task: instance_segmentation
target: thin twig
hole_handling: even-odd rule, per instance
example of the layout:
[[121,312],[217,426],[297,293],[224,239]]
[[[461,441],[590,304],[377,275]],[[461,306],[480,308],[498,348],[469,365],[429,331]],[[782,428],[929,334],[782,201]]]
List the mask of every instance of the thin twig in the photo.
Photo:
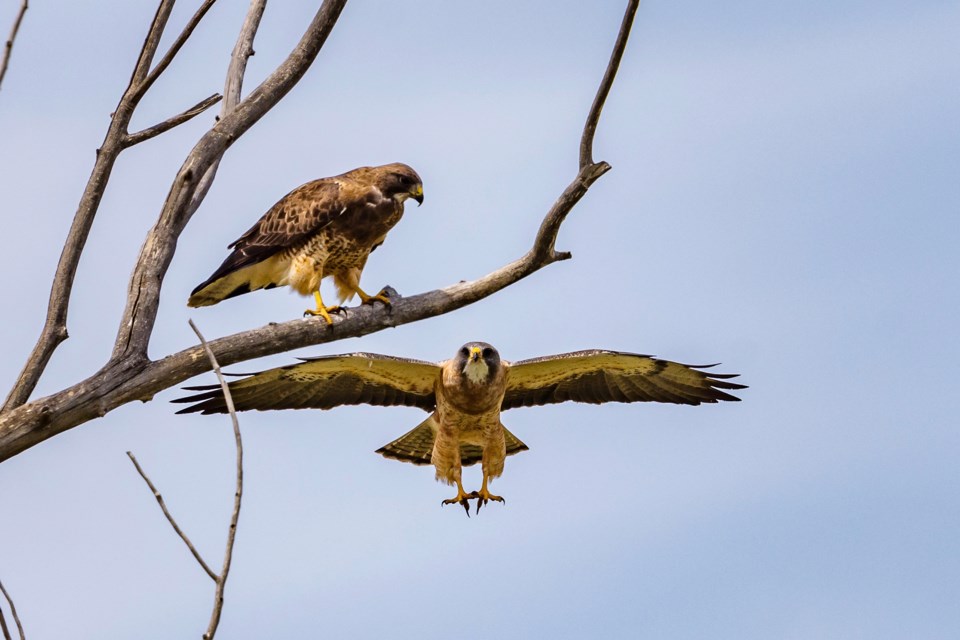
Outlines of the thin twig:
[[186,122],[218,102],[223,98],[220,94],[214,94],[198,103],[189,109],[158,124],[135,133],[126,135],[123,142],[124,147],[130,147],[155,137],[181,124]]
[[[25,634],[15,606],[13,601],[9,594],[0,581],[0,589],[10,608],[11,614],[14,620],[18,630],[20,640],[25,640]],[[3,618],[2,610],[0,610],[0,626],[2,626],[5,637],[6,640],[11,640],[6,624]]]
[[18,13],[16,17],[9,36],[5,44],[3,55],[0,61],[0,85],[1,85],[9,64],[13,46],[17,36],[24,15],[28,8],[28,0],[22,0]]
[[2,607],[0,607],[0,631],[2,631],[3,636],[4,640],[13,640],[10,634],[3,612]]
[[197,336],[220,383],[232,423],[236,449],[236,479],[234,499],[234,504],[229,527],[222,570],[216,580],[216,589],[214,606],[208,628],[203,636],[203,640],[211,640],[216,632],[222,612],[225,585],[229,574],[231,564],[235,538],[241,506],[243,487],[243,449],[239,423],[229,388],[214,354],[196,325],[190,319],[189,324]]
[[205,0],[188,22],[166,53],[156,65],[136,88],[135,94],[138,98],[143,96],[156,80],[167,68],[179,52],[216,0]]
[[191,553],[210,578],[216,582],[219,577],[209,567],[193,544],[179,526],[169,511],[162,496],[142,468],[132,452],[128,451],[126,453],[135,467],[137,471],[144,480],[156,499],[163,513],[177,534],[182,540],[188,548]]
[[594,164],[592,150],[595,132],[603,106],[611,88],[622,58],[640,0],[629,0],[611,57],[588,116],[581,139],[580,152],[580,166],[581,170],[590,165]]
[[153,493],[164,514],[171,525],[209,577],[214,580],[216,586],[214,603],[208,627],[203,636],[203,640],[212,640],[217,630],[222,613],[225,586],[229,575],[242,500],[243,486],[243,446],[239,423],[228,385],[223,375],[214,353],[195,324],[191,319],[189,324],[197,336],[210,364],[220,383],[232,423],[236,452],[236,476],[233,508],[228,529],[223,565],[219,574],[215,574],[204,561],[192,543],[169,512],[162,497],[130,451],[126,452],[136,469]]

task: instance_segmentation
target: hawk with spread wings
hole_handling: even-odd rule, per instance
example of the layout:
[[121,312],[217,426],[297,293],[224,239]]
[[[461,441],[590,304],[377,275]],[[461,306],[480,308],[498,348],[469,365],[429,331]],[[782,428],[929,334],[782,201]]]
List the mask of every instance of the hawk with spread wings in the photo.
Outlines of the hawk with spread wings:
[[358,294],[364,304],[380,301],[389,305],[391,301],[381,292],[371,297],[359,287],[359,279],[370,253],[383,242],[388,232],[402,217],[405,199],[412,198],[422,205],[423,197],[422,181],[413,169],[401,162],[373,167],[361,167],[337,176],[315,180],[295,189],[279,201],[245,233],[227,248],[234,250],[210,277],[195,288],[188,300],[188,307],[210,306],[225,299],[260,289],[289,286],[302,295],[314,295],[317,309],[306,310],[305,314],[322,316],[328,324],[333,324],[329,312],[341,310],[339,306],[328,307],[323,302],[319,289],[320,281],[328,275],[333,278],[341,304]]
[[[490,500],[504,502],[502,497],[489,493],[488,483],[502,474],[506,457],[529,448],[500,423],[502,410],[570,401],[589,403],[649,401],[693,405],[740,400],[726,391],[747,388],[729,380],[737,375],[710,373],[702,370],[714,365],[685,365],[644,355],[604,350],[588,350],[512,362],[502,361],[497,350],[485,342],[466,343],[452,359],[438,363],[367,353],[324,356],[254,374],[228,384],[236,410],[304,409],[330,409],[340,405],[415,406],[431,413],[428,418],[412,430],[376,451],[386,457],[419,465],[433,464],[438,480],[457,487],[457,495],[442,504],[461,504],[469,512],[469,499],[477,498],[477,511]],[[194,403],[177,413],[227,413],[225,398],[219,384],[186,388],[200,393],[172,400],[181,403]],[[482,463],[483,480],[479,491],[465,492],[461,480],[461,467]]]

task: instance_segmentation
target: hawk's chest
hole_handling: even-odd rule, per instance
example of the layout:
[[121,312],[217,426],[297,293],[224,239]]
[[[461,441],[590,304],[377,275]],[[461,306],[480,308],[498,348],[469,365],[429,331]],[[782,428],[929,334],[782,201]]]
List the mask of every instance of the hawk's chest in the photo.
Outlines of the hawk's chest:
[[371,251],[384,240],[385,235],[401,219],[403,211],[402,205],[391,200],[380,205],[365,204],[347,211],[333,219],[310,240],[304,248],[304,252],[324,263],[329,268],[345,268],[361,266]]

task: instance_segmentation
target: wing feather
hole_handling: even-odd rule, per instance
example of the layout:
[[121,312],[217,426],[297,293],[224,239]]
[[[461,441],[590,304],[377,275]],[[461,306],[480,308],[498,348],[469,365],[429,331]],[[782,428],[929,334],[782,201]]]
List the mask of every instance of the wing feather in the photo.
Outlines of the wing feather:
[[[423,361],[368,353],[355,353],[306,359],[301,363],[267,370],[229,383],[231,395],[238,411],[250,410],[297,409],[309,408],[328,409],[343,405],[369,404],[379,406],[414,406],[430,411],[435,407],[434,385],[440,373],[439,365]],[[226,404],[220,385],[205,385],[186,389],[201,392],[172,400],[176,403],[193,403],[176,413],[226,413]]]
[[588,350],[520,361],[510,364],[502,410],[570,401],[598,404],[608,402],[631,402],[648,401],[695,405],[723,401],[737,401],[740,399],[724,391],[742,389],[747,386],[728,381],[737,374],[714,374],[702,370],[715,365],[687,365],[638,354],[601,350]]
[[354,203],[344,202],[341,186],[337,178],[324,178],[307,183],[290,192],[274,205],[249,229],[228,247],[234,250],[210,277],[194,289],[194,294],[223,277],[248,266],[261,262],[283,250],[303,243],[338,217],[346,212],[363,205],[363,201]]

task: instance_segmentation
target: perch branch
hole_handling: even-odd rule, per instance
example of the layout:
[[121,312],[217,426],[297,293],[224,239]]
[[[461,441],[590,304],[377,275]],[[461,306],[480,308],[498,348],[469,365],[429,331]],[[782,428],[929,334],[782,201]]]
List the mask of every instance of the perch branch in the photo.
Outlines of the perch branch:
[[142,477],[157,501],[164,515],[174,530],[187,547],[196,560],[211,579],[217,582],[218,576],[209,567],[193,544],[187,536],[182,530],[168,509],[162,496],[150,479],[146,474],[132,452],[128,451],[126,453],[135,467],[140,476]]
[[[484,298],[557,261],[569,258],[569,253],[556,251],[554,247],[560,227],[568,214],[597,179],[611,168],[605,161],[583,166],[544,217],[532,247],[524,256],[475,281],[457,283],[445,288],[406,298],[395,298],[389,310],[380,305],[356,307],[329,327],[314,318],[294,320],[239,333],[212,341],[209,345],[222,366],[293,349],[363,335],[450,312]],[[155,361],[142,358],[115,358],[91,377],[63,391],[34,401],[0,417],[0,462],[44,440],[134,400],[148,401],[157,393],[210,369],[202,347],[197,345]],[[155,316],[156,300],[143,302],[146,295],[157,295],[159,288],[141,289],[140,284],[162,277],[165,263],[160,271],[145,272],[138,266],[139,279],[134,281],[131,292],[141,297],[125,315],[129,320],[123,335],[133,337],[137,331],[149,333],[147,326],[136,327],[136,304],[146,304],[145,313],[152,307]],[[214,128],[214,132],[231,131],[256,94],[262,89],[262,85]],[[176,244],[177,220],[166,222],[163,217],[158,227],[169,224],[168,236],[160,235],[156,226],[146,245]],[[605,74],[612,82],[619,56],[615,48]],[[188,160],[174,188],[182,182],[184,170],[197,166]],[[161,256],[158,248],[140,262]],[[584,132],[584,138],[592,142],[592,132]]]
[[231,563],[237,526],[241,507],[243,487],[243,448],[238,419],[228,385],[213,352],[195,324],[190,319],[189,324],[197,336],[218,379],[225,396],[226,405],[231,419],[235,441],[236,455],[236,474],[234,504],[229,526],[224,558],[221,572],[216,578],[216,584],[215,601],[207,631],[203,636],[203,640],[211,640],[216,632],[222,612],[225,585],[229,574]]
[[5,44],[2,59],[0,59],[0,85],[1,85],[9,64],[13,46],[17,36],[23,18],[28,8],[28,0],[22,0],[20,7],[15,19],[9,36]]
[[198,103],[189,109],[158,124],[135,133],[126,135],[123,142],[124,148],[136,145],[159,135],[181,124],[186,122],[218,102],[223,98],[220,94],[214,94]]
[[[19,617],[12,599],[0,581],[0,589],[10,608],[10,611],[18,630],[20,640],[25,640],[25,634]],[[3,617],[2,609],[0,609],[0,626],[2,629],[4,634],[5,640],[12,640],[5,621]]]
[[56,348],[68,338],[67,321],[69,301],[79,261],[117,158],[121,152],[129,123],[139,102],[135,89],[146,75],[155,54],[173,6],[173,0],[161,0],[138,56],[130,81],[113,114],[103,143],[99,149],[93,169],[83,192],[59,261],[51,289],[45,323],[40,336],[15,383],[8,395],[0,414],[11,410],[25,403],[35,388]]

